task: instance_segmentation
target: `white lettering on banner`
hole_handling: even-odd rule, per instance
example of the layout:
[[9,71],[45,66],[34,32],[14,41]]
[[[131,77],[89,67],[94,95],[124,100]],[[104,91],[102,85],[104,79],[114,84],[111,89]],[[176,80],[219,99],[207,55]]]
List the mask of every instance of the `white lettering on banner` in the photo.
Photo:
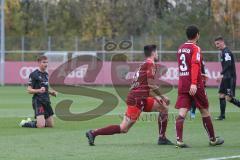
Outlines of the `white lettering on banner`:
[[126,80],[130,80],[134,78],[135,74],[135,72],[128,72],[125,77]]
[[[179,80],[178,72],[178,68],[173,67],[169,67],[167,72],[165,72],[167,73],[160,78],[163,80]],[[209,71],[209,69],[206,69],[206,73],[210,80],[211,79],[216,79],[220,76],[220,72],[218,71]],[[181,74],[180,72],[181,76],[185,76],[189,75],[189,72],[181,72]]]
[[[177,80],[179,79],[178,74],[178,68],[173,67],[169,67],[166,73],[167,74],[165,74],[162,76],[161,77],[162,80]],[[134,79],[135,75],[136,77],[136,72],[128,72],[126,75],[125,79],[128,80]]]
[[[67,77],[68,78],[84,78],[84,77],[86,74],[87,70],[87,66],[82,66],[84,67],[80,67],[71,72]],[[37,67],[27,67],[26,66],[22,67],[19,71],[19,74],[22,79],[28,79],[30,74],[35,70],[39,68]],[[65,76],[66,74],[65,70],[64,69],[60,71],[58,76],[61,77],[61,76]]]
[[[164,75],[160,77],[161,80],[168,81],[177,81],[179,78],[178,67],[169,67],[167,71]],[[84,78],[86,74],[88,66],[87,64],[76,69],[69,74],[68,74],[67,78],[71,79],[78,78]],[[31,66],[23,66],[18,70],[20,78],[24,80],[30,79],[29,78],[30,73],[37,69],[39,67]],[[121,73],[119,78],[125,78],[125,80],[131,80],[134,78],[135,72],[127,72],[128,70],[127,68],[121,67]],[[211,69],[210,71],[207,67],[206,70],[206,74],[209,78],[213,80],[220,76],[220,71]],[[59,76],[66,76],[66,71],[63,69],[59,74]],[[190,74],[190,73],[183,72],[185,73],[181,74],[182,76]]]
[[32,73],[30,72],[32,72],[38,68],[39,67],[27,67],[26,66],[22,67],[19,71],[19,74],[22,79],[28,79],[30,74]]
[[116,70],[118,71],[116,71],[118,79],[126,80],[127,75],[129,72],[130,67],[127,65],[120,65],[118,66],[117,66]]
[[[86,74],[88,66],[86,65],[79,67],[76,69],[75,69],[70,73],[68,75],[67,74],[67,73],[63,67],[61,69],[59,73],[58,72],[58,77],[64,77],[69,78],[73,79],[71,78],[84,78],[84,77]],[[66,74],[67,76],[67,77],[66,76]]]
[[161,79],[164,80],[178,80],[179,79],[178,72],[178,68],[174,67],[169,67],[165,75],[161,76]]
[[209,79],[216,79],[221,75],[219,71],[211,71],[211,72],[207,69],[205,69],[206,74]]
[[84,78],[86,74],[87,70],[88,67],[84,66],[82,67],[80,67],[71,72],[67,77],[68,78]]

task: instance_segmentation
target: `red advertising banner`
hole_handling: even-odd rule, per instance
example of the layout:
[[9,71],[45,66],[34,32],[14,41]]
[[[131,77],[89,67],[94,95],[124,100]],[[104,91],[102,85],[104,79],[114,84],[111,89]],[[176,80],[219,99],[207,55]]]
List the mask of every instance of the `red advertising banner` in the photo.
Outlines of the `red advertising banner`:
[[[72,85],[91,84],[95,85],[99,85],[103,84],[106,85],[117,84],[128,84],[133,77],[135,73],[134,71],[139,67],[140,63],[129,63],[109,62],[104,62],[101,64],[101,68],[99,72],[96,76],[95,82],[87,82],[83,80],[88,68],[88,65],[83,65],[75,69],[69,74],[65,75],[64,70],[61,72],[59,76],[63,76],[67,76],[64,81],[65,84]],[[31,72],[38,68],[36,62],[5,62],[5,84],[27,84],[29,76]],[[161,62],[160,64],[167,67],[167,73],[160,77],[161,80],[165,81],[174,85],[178,85],[178,70],[176,62]],[[206,73],[210,79],[207,82],[207,86],[217,86],[220,85],[216,82],[216,78],[220,75],[221,67],[219,62],[206,62]],[[48,68],[49,76],[60,64],[58,63],[50,63]],[[240,86],[240,73],[237,73],[237,86]],[[236,69],[240,68],[240,63],[236,63]],[[99,66],[94,66],[97,67]]]

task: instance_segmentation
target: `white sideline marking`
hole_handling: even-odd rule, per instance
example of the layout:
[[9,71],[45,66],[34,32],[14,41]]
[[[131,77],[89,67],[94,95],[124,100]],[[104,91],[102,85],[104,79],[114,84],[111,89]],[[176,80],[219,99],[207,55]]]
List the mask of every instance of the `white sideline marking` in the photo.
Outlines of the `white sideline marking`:
[[240,155],[238,155],[236,156],[222,157],[216,158],[202,159],[203,160],[222,160],[231,159],[240,158]]

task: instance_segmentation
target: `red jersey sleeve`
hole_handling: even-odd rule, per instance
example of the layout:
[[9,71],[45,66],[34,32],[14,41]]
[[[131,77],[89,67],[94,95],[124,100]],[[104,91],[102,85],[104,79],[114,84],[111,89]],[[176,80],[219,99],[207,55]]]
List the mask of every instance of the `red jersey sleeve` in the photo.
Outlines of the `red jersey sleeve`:
[[201,59],[200,48],[198,47],[194,47],[193,50],[192,58],[191,63],[191,84],[195,84],[195,85],[197,84],[197,80],[200,68],[201,63]]

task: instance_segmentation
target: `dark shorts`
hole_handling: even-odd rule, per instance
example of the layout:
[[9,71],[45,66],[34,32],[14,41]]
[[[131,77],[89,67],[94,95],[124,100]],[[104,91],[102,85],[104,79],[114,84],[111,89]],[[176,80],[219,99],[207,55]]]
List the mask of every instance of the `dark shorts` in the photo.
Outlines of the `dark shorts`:
[[33,99],[32,102],[33,110],[34,108],[35,118],[38,116],[43,115],[44,115],[45,119],[46,119],[53,115],[54,113],[52,107],[51,108],[51,103],[46,101],[46,103],[44,100],[44,102],[37,99]]
[[189,93],[178,93],[177,101],[175,107],[177,109],[183,108],[187,108],[189,111],[191,108],[191,106],[194,101],[195,106],[200,109],[208,109],[209,105],[209,104],[206,92],[204,88],[198,88],[196,94],[194,96],[190,96]]
[[235,96],[236,80],[235,78],[223,78],[220,85],[219,89],[219,93],[221,93],[227,95],[231,97],[234,97]]

